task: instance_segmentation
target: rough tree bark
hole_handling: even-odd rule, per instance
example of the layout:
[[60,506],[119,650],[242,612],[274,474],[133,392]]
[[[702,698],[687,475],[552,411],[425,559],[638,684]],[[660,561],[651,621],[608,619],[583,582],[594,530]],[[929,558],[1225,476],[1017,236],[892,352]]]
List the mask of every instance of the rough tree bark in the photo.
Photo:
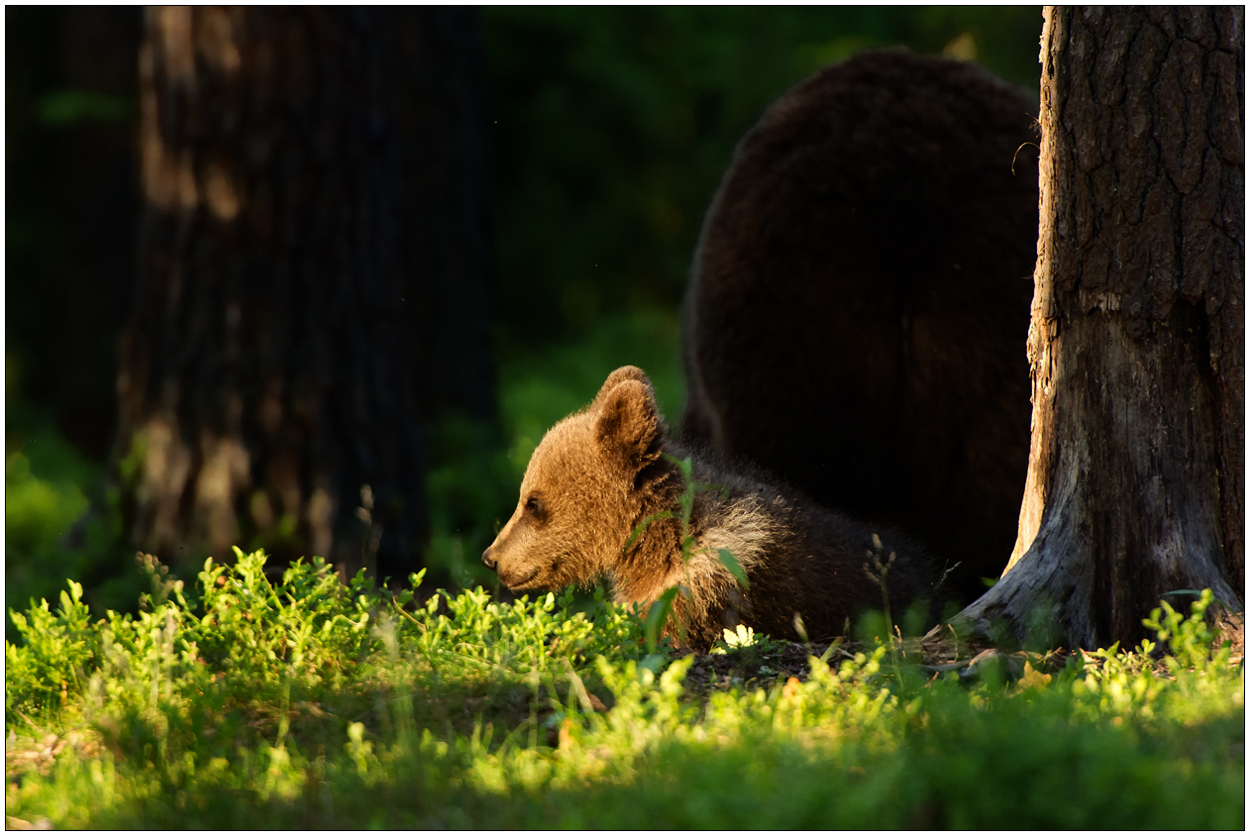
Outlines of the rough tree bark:
[[224,560],[231,545],[263,546],[282,559],[317,553],[349,569],[375,561],[379,574],[401,578],[417,567],[425,530],[424,453],[417,407],[418,383],[404,326],[399,155],[393,82],[399,73],[394,21],[390,10],[276,7],[212,8],[150,8],[140,58],[140,144],[143,208],[134,307],[122,341],[119,379],[120,421],[118,440],[124,518],[136,546],[183,565],[208,553]]
[[1088,647],[1134,642],[1145,633],[1140,621],[1167,591],[1206,588],[1239,611],[1244,580],[1244,8],[1047,7],[1042,40],[1040,236],[1028,349],[1033,379],[1032,447],[1017,543],[1000,582],[962,613],[976,632],[993,634],[995,623],[1043,642]]

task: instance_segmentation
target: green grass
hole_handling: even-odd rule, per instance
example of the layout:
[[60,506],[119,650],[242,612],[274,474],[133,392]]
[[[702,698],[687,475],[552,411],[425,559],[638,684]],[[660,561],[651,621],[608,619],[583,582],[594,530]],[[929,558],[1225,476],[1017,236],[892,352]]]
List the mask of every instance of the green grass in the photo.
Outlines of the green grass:
[[1016,683],[931,673],[885,646],[854,652],[835,646],[790,678],[783,656],[803,651],[785,642],[729,640],[714,657],[646,650],[640,617],[597,599],[581,613],[569,593],[501,606],[479,590],[429,596],[419,587],[380,595],[360,576],[345,585],[320,562],[292,566],[277,585],[265,579],[262,555],[241,555],[231,568],[209,563],[191,588],[151,564],[152,589],[138,615],[92,619],[73,583],[54,612],[45,604],[15,617],[25,642],[6,646],[6,815],[22,821],[63,827],[734,827],[1224,827],[1244,827],[1244,671],[1225,648],[1212,654],[1201,601],[1189,619],[1166,608],[1153,614],[1161,645],[1067,657],[1038,657]]

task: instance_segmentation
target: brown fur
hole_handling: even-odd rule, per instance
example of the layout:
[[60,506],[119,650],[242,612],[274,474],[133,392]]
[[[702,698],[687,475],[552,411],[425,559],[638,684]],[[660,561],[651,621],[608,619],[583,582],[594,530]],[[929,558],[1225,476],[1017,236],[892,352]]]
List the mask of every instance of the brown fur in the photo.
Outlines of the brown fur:
[[[676,610],[692,643],[705,644],[721,637],[721,630],[741,623],[776,638],[797,638],[793,616],[800,613],[810,639],[835,637],[861,609],[882,607],[881,587],[864,573],[874,531],[818,506],[746,469],[730,466],[715,454],[671,439],[657,409],[649,379],[635,366],[613,371],[590,406],[558,423],[546,435],[529,461],[516,511],[483,555],[483,563],[497,570],[501,581],[516,592],[586,584],[606,575],[619,602],[652,603],[668,588],[681,583],[690,590],[690,599],[677,597]],[[932,591],[930,563],[913,547],[888,531],[881,531],[885,555],[896,550],[898,557],[887,578],[892,614],[901,615],[908,605]],[[628,549],[630,534],[649,516],[666,511],[678,513],[678,497],[686,488],[679,468],[663,454],[680,459],[691,456],[694,481],[724,487],[697,493],[690,523],[697,551],[687,566],[682,557],[680,520],[672,517],[653,521]],[[744,590],[718,559],[717,549],[729,549],[748,575],[749,587]]]
[[686,301],[684,337],[689,397],[682,433],[758,463],[829,507],[906,530],[947,562],[963,561],[962,591],[968,599],[984,591],[978,577],[999,575],[1013,546],[1028,457],[1030,382],[1025,351],[1037,233],[1036,102],[972,64],[893,49],[866,53],[813,74],[779,98],[741,141],[705,221]]

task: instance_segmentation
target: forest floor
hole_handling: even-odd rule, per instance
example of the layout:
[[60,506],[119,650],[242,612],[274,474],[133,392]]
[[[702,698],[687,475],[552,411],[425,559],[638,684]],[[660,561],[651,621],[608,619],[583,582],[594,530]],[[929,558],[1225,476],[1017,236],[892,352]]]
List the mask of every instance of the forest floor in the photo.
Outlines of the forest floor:
[[362,576],[345,585],[323,563],[293,565],[276,583],[265,576],[263,555],[239,555],[232,566],[209,563],[194,584],[178,581],[154,561],[148,563],[152,587],[137,615],[92,617],[74,583],[55,607],[39,606],[12,617],[22,637],[6,647],[6,825],[11,828],[605,827],[624,828],[1059,827],[1244,828],[1244,661],[1230,646],[1213,649],[1204,596],[1187,615],[1163,604],[1147,622],[1159,639],[1136,648],[1040,652],[963,651],[962,658],[928,657],[915,637],[799,645],[740,630],[703,652],[673,649],[646,631],[645,619],[603,600],[566,593],[500,604],[482,589],[425,597],[417,587],[379,595]]

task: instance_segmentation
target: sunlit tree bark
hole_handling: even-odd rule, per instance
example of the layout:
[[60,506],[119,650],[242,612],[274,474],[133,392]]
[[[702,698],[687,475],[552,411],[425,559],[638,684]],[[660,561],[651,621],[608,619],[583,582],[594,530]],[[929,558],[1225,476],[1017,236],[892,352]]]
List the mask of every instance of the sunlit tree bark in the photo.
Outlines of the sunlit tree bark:
[[1042,40],[1040,236],[1028,349],[1033,379],[1032,447],[1017,542],[1003,578],[962,614],[978,632],[994,634],[996,625],[1043,642],[1089,647],[1136,641],[1144,632],[1140,621],[1168,591],[1209,587],[1232,609],[1241,610],[1244,573],[1244,8],[1049,7]]
[[393,15],[388,9],[163,7],[149,9],[140,60],[142,214],[135,302],[122,344],[118,388],[120,407],[118,446],[124,516],[135,545],[177,563],[210,554],[226,559],[231,545],[264,546],[283,558],[317,554],[350,568],[375,562],[380,573],[400,577],[417,568],[425,527],[425,462],[418,407],[419,381],[402,308],[408,301],[403,273],[400,151],[395,110],[399,55]]

